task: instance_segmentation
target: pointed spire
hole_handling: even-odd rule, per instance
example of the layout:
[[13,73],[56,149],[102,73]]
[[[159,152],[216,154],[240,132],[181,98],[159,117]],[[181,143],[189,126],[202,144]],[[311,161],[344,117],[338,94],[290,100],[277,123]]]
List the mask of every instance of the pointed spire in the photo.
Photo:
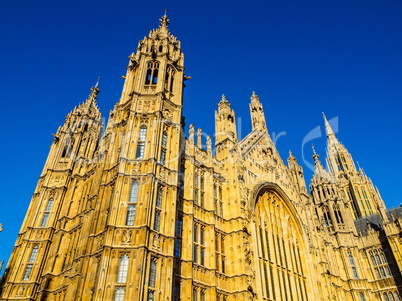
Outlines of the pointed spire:
[[95,102],[97,98],[97,94],[98,94],[100,90],[99,90],[98,86],[100,78],[99,76],[97,82],[95,86],[91,88],[91,93],[88,99],[87,98],[87,103],[91,104],[91,103]]
[[339,143],[328,121],[324,112],[322,112],[325,123],[325,127],[327,136],[328,143]]
[[167,28],[170,23],[169,21],[170,21],[167,17],[167,9],[165,9],[165,12],[164,17],[163,15],[159,21],[160,21],[160,27],[158,28],[164,28],[168,29]]
[[315,153],[314,145],[312,145],[313,152],[313,156],[312,157],[314,160],[315,164],[315,168],[316,170],[323,169],[323,165],[322,167],[320,160],[319,159],[319,155]]
[[253,130],[258,130],[263,131],[267,130],[266,126],[264,113],[263,111],[263,107],[260,101],[259,102],[259,98],[254,91],[252,93],[250,107],[250,111],[252,123]]

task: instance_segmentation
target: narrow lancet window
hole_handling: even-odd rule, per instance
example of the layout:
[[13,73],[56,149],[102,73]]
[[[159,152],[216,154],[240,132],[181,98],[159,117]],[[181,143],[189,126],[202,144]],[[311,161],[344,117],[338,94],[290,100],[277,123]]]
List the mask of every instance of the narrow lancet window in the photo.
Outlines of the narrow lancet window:
[[139,137],[137,147],[136,155],[136,159],[143,159],[145,147],[145,142],[147,130],[147,127],[145,126],[141,126],[139,133]]
[[131,186],[130,195],[127,210],[126,225],[129,226],[133,226],[134,224],[136,209],[138,195],[139,183],[136,181],[134,181]]

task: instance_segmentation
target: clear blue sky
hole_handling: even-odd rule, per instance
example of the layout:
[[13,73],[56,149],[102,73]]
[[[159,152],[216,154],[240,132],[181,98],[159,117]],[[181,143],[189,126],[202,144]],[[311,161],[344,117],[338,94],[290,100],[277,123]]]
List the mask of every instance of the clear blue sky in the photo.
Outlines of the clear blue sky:
[[[0,153],[2,159],[0,220],[3,224],[4,231],[0,233],[0,258],[7,262],[53,140],[51,136],[64,121],[64,117],[79,103],[86,99],[98,76],[101,76],[98,103],[105,118],[120,96],[129,55],[137,48],[138,41],[157,25],[166,7],[171,22],[170,31],[181,40],[185,57],[186,75],[194,78],[186,83],[184,98],[184,111],[187,127],[191,122],[213,136],[214,130],[214,112],[222,94],[226,95],[242,124],[241,133],[243,138],[251,130],[248,102],[254,89],[264,106],[268,128],[272,138],[286,131],[277,141],[277,148],[285,162],[290,148],[302,165],[309,185],[312,173],[302,160],[302,141],[309,132],[318,126],[323,129],[322,110],[330,119],[338,116],[339,126],[338,137],[377,185],[388,207],[397,206],[402,200],[400,193],[402,164],[401,158],[402,40],[402,1],[360,1],[149,1],[84,1],[3,1],[0,7],[0,93],[2,108],[0,123],[2,138]],[[324,161],[326,138],[320,137],[308,142],[304,147],[305,157],[312,164],[311,142]]]

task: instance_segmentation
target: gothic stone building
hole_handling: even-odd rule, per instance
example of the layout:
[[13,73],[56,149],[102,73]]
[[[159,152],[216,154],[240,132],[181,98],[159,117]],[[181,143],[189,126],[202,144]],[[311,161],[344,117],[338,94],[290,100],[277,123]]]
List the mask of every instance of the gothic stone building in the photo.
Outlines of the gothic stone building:
[[285,166],[268,133],[263,107],[256,94],[252,93],[250,107],[252,130],[241,142],[237,138],[234,111],[223,95],[215,115],[216,138],[214,148],[210,136],[206,140],[206,150],[202,146],[202,133],[191,125],[186,138],[182,113],[184,80],[184,58],[179,41],[168,30],[169,21],[165,15],[161,18],[159,27],[138,43],[137,51],[130,56],[121,98],[111,112],[103,136],[101,116],[96,100],[99,89],[97,84],[86,101],[73,109],[54,135],[54,140],[2,280],[0,300],[180,300],[184,301],[281,300],[365,300],[400,301],[402,260],[401,255],[401,235],[402,215],[400,209],[387,210],[378,190],[361,169],[357,169],[349,152],[337,139],[324,116],[328,142],[327,157],[328,169],[324,169],[314,152],[315,170],[308,194],[302,168],[291,153]]

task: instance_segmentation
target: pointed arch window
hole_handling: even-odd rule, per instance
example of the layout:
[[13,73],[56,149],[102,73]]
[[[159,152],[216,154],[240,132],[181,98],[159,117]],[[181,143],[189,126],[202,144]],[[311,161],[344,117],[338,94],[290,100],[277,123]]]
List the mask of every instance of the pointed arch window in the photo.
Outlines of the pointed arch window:
[[129,258],[127,254],[124,254],[120,257],[118,271],[117,280],[116,282],[118,286],[115,291],[114,301],[122,301],[124,300],[125,290],[125,285],[127,280],[127,276],[129,263]]
[[160,231],[160,223],[162,198],[162,188],[159,184],[157,191],[155,206],[155,210],[154,225],[154,230],[156,231]]
[[158,74],[159,62],[153,61],[149,62],[148,61],[148,66],[146,76],[145,85],[156,85],[157,83],[158,78]]
[[343,220],[340,209],[339,205],[335,205],[334,208],[334,212],[336,220],[338,224],[342,224],[344,223]]
[[[257,237],[258,253],[258,257],[260,269],[261,285],[262,289],[261,293],[263,300],[287,300],[287,295],[294,296],[301,300],[308,301],[307,288],[308,279],[305,273],[306,260],[304,255],[306,251],[302,236],[301,231],[296,218],[289,209],[286,202],[275,192],[271,190],[262,190],[257,197],[255,207],[255,229]],[[282,227],[286,222],[286,228]],[[279,205],[283,202],[283,206]]]
[[46,227],[46,226],[50,213],[53,203],[54,200],[52,196],[48,201],[41,223],[40,227]]
[[167,133],[165,132],[163,132],[162,137],[161,149],[160,160],[160,164],[165,165],[166,158],[167,146]]
[[198,183],[199,182],[198,177],[199,179],[198,174],[198,169],[196,166],[195,170],[194,179],[194,204],[197,205],[198,205],[199,186]]
[[134,181],[131,185],[130,195],[128,204],[126,221],[126,225],[129,226],[133,226],[134,224],[136,209],[138,195],[139,185],[138,181]]
[[35,245],[32,250],[27,264],[24,273],[22,281],[28,281],[33,267],[33,265],[35,261],[38,251],[38,247],[39,246]]
[[127,254],[125,254],[120,257],[120,259],[117,278],[117,283],[121,284],[126,283],[127,278],[128,266],[129,262],[129,258]]
[[125,287],[116,287],[114,301],[123,301],[124,299],[125,291]]
[[377,279],[381,279],[385,278],[392,277],[392,276],[385,254],[382,252],[385,250],[373,250],[369,252],[369,253],[374,271]]
[[35,261],[38,251],[38,247],[39,246],[35,245],[32,250],[29,260],[30,263],[33,263]]
[[148,286],[153,288],[155,287],[156,271],[156,258],[151,258],[150,264],[149,277],[149,281]]
[[325,223],[327,227],[332,226],[332,223],[329,212],[328,207],[324,206],[323,209],[323,214],[325,222]]
[[173,67],[169,65],[167,68],[166,74],[165,77],[165,90],[167,90],[171,92],[173,91],[173,85],[175,72]]
[[373,211],[369,200],[367,196],[366,192],[364,188],[362,188],[362,193],[365,200],[366,206],[368,208],[369,212],[369,214],[373,214]]
[[180,257],[181,257],[182,241],[183,222],[183,217],[180,215],[179,215],[177,224],[176,233],[176,241],[175,256]]
[[143,159],[145,146],[146,135],[147,131],[147,127],[144,125],[140,127],[139,136],[137,146],[136,155],[136,159]]
[[353,273],[354,279],[359,279],[358,276],[354,261],[352,254],[349,251],[348,255],[351,267],[352,267],[352,271]]
[[148,289],[147,301],[153,301],[154,299],[155,291],[155,287],[156,273],[157,259],[153,257],[151,257],[149,269]]
[[63,158],[68,157],[66,158],[70,157],[72,149],[74,144],[74,140],[68,139],[67,140],[66,138],[65,143],[61,157]]
[[220,184],[218,189],[219,195],[219,215],[222,219],[223,217],[223,202],[222,187]]

